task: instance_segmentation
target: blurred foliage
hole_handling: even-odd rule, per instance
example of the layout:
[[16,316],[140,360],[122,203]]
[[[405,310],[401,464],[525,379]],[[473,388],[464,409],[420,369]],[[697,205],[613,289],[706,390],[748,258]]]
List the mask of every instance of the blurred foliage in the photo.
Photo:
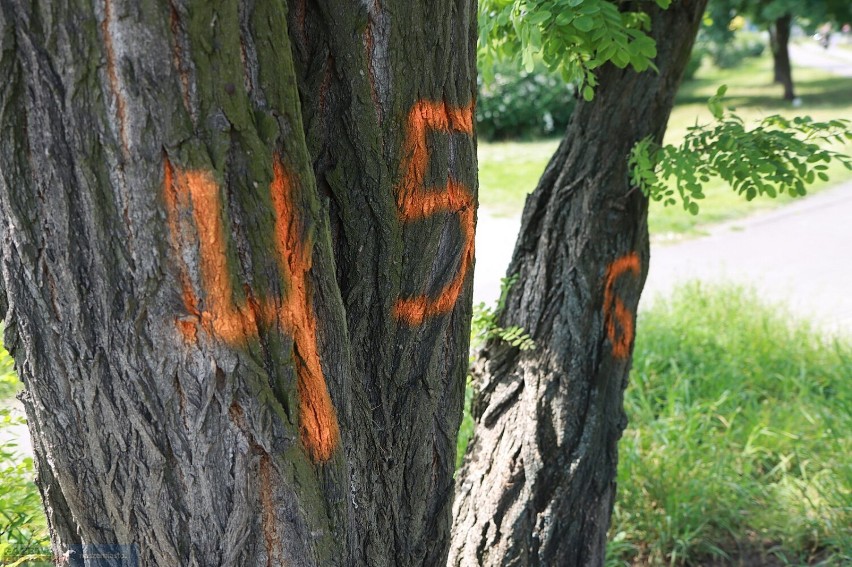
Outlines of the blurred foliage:
[[507,63],[499,63],[493,73],[493,79],[487,84],[479,78],[480,91],[476,107],[477,131],[480,138],[490,141],[505,139],[528,139],[553,135],[564,131],[576,103],[575,86],[564,81],[561,76],[548,71],[539,63],[532,72]]
[[[0,564],[6,565],[25,557],[31,560],[50,554],[46,520],[39,492],[34,482],[35,476],[34,464],[31,457],[23,457],[13,441],[5,441],[0,446]],[[0,434],[4,439],[8,437],[3,430],[24,423],[23,419],[12,416],[9,409],[0,409]]]
[[35,483],[35,470],[32,458],[25,456],[17,446],[14,428],[19,432],[25,420],[14,415],[11,406],[12,396],[21,389],[21,384],[13,368],[13,361],[7,352],[0,347],[0,565],[30,564],[36,560],[49,558],[50,552],[46,521],[40,495]]
[[763,34],[746,30],[746,20],[736,12],[728,0],[710,2],[697,37],[692,57],[706,57],[717,67],[723,69],[733,68],[743,63],[746,58],[759,57],[764,53],[767,45],[767,39]]
[[5,349],[0,346],[0,400],[6,399],[13,396],[21,388],[21,384],[14,370],[14,363],[11,357]]
[[766,49],[766,41],[760,34],[751,32],[737,32],[731,39],[724,42],[716,42],[707,39],[703,33],[699,33],[695,49],[707,55],[715,66],[721,69],[728,69],[740,65],[748,58],[760,57]]

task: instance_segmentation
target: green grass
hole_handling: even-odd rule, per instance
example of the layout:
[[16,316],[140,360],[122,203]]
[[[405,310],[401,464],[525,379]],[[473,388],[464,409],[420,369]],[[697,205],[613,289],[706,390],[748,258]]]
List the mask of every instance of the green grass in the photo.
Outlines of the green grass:
[[479,177],[479,193],[480,205],[490,213],[500,216],[512,216],[521,213],[526,195],[534,189],[548,162],[558,146],[559,139],[536,141],[478,142]]
[[[801,108],[793,108],[781,98],[780,87],[771,84],[771,61],[768,57],[750,59],[737,69],[719,70],[709,67],[700,70],[695,80],[685,83],[679,94],[669,124],[666,142],[677,143],[695,122],[708,123],[713,120],[706,106],[707,99],[714,94],[719,85],[727,84],[729,88],[726,99],[749,124],[776,112],[786,116],[809,115],[819,120],[852,116],[852,78],[837,77],[822,71],[810,69],[796,69],[794,73],[798,94],[804,100]],[[533,189],[560,140],[533,142],[479,143],[480,204],[486,211],[499,216],[519,215],[527,194]],[[651,233],[657,235],[701,234],[703,225],[737,218],[787,202],[791,198],[763,199],[748,202],[719,182],[711,182],[705,192],[707,197],[701,204],[701,211],[697,217],[690,215],[677,206],[667,207],[653,202],[649,221]],[[833,183],[852,178],[852,173],[834,163],[829,171],[831,182],[812,185],[809,192],[818,191]],[[837,149],[852,155],[852,143]]]
[[631,381],[624,398],[630,424],[619,446],[618,492],[609,544],[608,564],[684,564],[715,557],[724,564],[749,556],[744,564],[756,564],[761,554],[771,554],[784,564],[849,564],[852,560],[852,436],[852,342],[826,339],[805,324],[791,325],[782,309],[761,304],[754,293],[731,287],[708,289],[695,284],[678,290],[666,303],[661,301],[640,315]]

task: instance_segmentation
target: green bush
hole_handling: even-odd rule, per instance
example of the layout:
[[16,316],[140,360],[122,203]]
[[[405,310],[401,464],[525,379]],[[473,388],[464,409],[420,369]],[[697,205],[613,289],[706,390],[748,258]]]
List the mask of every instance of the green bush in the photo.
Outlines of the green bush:
[[[0,564],[5,565],[28,555],[32,559],[49,555],[46,521],[39,492],[34,482],[35,474],[33,460],[29,457],[22,457],[12,442],[0,443]],[[0,435],[4,428],[14,425],[23,420],[11,416],[9,409],[0,409]]]
[[631,381],[624,397],[629,424],[619,448],[618,491],[608,549],[608,563],[685,564],[715,557],[717,561],[755,563],[762,554],[772,554],[778,564],[821,561],[825,566],[852,562],[852,460],[852,411],[852,342],[827,339],[805,324],[791,324],[783,310],[762,304],[753,293],[732,287],[710,290],[695,284],[679,290],[669,300],[640,315]]
[[479,95],[476,107],[476,118],[479,137],[486,140],[513,139],[526,139],[559,134],[565,129],[576,102],[574,86],[563,81],[561,76],[548,72],[538,65],[533,72],[524,71],[519,65],[502,64],[495,70],[493,81],[486,85],[479,77]]
[[766,41],[760,34],[752,32],[737,32],[730,41],[706,41],[699,38],[698,47],[707,53],[715,66],[721,69],[733,68],[739,65],[747,58],[761,57],[766,48]]
[[701,66],[705,56],[707,55],[707,51],[705,47],[696,44],[691,53],[690,58],[685,69],[683,80],[686,81],[693,79]]

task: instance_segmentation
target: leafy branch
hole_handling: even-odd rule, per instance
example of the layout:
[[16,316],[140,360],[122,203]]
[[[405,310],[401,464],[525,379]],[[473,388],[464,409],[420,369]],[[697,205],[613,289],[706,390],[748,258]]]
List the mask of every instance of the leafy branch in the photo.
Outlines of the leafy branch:
[[505,307],[508,293],[511,288],[518,280],[517,274],[510,277],[501,279],[501,293],[495,307],[488,307],[483,301],[473,307],[471,338],[471,348],[478,348],[490,339],[500,339],[523,351],[535,349],[535,343],[531,336],[520,326],[500,327],[498,320]]
[[[496,61],[520,58],[528,71],[533,70],[536,56],[552,71],[559,71],[566,82],[581,84],[583,97],[587,100],[592,100],[597,83],[593,70],[609,61],[621,68],[631,65],[639,72],[654,67],[653,60],[656,56],[656,43],[646,32],[650,29],[650,17],[642,12],[621,12],[617,3],[606,0],[481,0],[479,4],[480,60],[486,82],[491,82]],[[666,9],[672,0],[647,0]]]
[[777,115],[766,117],[750,131],[739,116],[724,108],[722,100],[727,88],[723,85],[707,103],[716,120],[713,124],[691,126],[682,144],[660,146],[647,137],[634,145],[629,160],[632,183],[637,186],[649,197],[666,205],[676,204],[679,196],[685,210],[696,215],[699,211],[698,201],[704,198],[703,187],[713,177],[722,179],[735,191],[750,201],[761,194],[774,198],[783,192],[793,196],[806,195],[806,186],[819,179],[828,181],[828,165],[833,159],[852,170],[852,158],[825,147],[832,143],[843,143],[852,139],[849,120],[818,122],[807,116],[790,119]]

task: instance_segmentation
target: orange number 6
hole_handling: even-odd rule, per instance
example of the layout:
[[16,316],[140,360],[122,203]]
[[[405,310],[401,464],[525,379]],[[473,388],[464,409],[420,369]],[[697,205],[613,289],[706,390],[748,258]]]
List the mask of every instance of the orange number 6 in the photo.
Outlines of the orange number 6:
[[[641,271],[641,265],[639,257],[634,251],[617,259],[608,267],[605,280],[604,303],[605,324],[607,335],[612,345],[612,353],[615,358],[626,358],[629,354],[634,337],[634,323],[633,316],[621,300],[614,295],[613,289],[615,281],[626,272],[631,272],[638,277]],[[616,321],[621,329],[620,337],[617,332]]]

